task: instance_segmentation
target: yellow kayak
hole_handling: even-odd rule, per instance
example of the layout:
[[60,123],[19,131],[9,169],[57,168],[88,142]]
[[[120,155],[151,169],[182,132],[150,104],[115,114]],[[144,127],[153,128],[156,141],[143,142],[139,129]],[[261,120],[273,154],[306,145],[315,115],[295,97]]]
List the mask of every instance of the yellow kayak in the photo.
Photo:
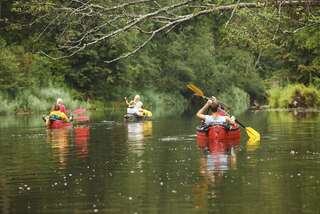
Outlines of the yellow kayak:
[[148,117],[152,117],[152,112],[145,109],[143,109],[143,116]]

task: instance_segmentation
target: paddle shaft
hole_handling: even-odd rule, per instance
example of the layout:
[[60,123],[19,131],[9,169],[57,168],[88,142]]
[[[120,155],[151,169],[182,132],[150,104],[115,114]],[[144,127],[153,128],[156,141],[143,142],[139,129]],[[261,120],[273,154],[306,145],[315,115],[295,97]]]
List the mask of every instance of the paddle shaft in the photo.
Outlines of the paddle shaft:
[[237,118],[235,121],[236,122],[242,127],[245,128],[247,127],[241,123]]

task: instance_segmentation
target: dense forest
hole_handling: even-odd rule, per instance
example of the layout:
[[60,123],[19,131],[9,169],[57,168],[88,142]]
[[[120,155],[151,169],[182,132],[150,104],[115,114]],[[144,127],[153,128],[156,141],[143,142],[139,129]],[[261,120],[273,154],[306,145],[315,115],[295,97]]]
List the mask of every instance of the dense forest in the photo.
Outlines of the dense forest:
[[12,113],[22,111],[47,111],[58,95],[63,98],[69,106],[76,106],[85,103],[97,107],[113,102],[123,102],[123,97],[141,94],[147,107],[168,113],[168,105],[171,111],[184,110],[192,104],[192,94],[186,87],[186,83],[193,82],[209,95],[214,95],[235,109],[244,109],[254,103],[269,104],[273,107],[317,107],[320,103],[320,3],[316,1],[269,1],[265,2],[253,1],[211,0],[163,0],[159,1],[143,0],[122,1],[82,0],[56,1],[48,0],[1,0],[0,5],[0,85],[1,113]]

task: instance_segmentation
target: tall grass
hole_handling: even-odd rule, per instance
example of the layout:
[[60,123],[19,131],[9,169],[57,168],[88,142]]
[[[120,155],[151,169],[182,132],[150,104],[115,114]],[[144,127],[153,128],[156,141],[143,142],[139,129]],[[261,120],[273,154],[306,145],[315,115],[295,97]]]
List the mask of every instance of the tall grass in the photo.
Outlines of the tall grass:
[[151,106],[154,110],[154,114],[157,116],[167,116],[175,114],[180,114],[184,112],[186,110],[187,106],[187,102],[183,97],[181,94],[172,92],[173,93],[162,93],[151,91],[147,91],[143,94],[146,96],[146,101],[147,101],[152,104],[151,105]]
[[316,107],[320,105],[320,90],[313,86],[307,86],[300,84],[290,84],[285,87],[273,88],[268,91],[268,99],[270,107],[277,108],[290,108],[299,107],[308,108],[312,108]]
[[176,92],[168,93],[159,92],[152,90],[147,90],[141,93],[135,91],[131,91],[129,99],[132,99],[135,94],[139,94],[144,104],[144,108],[152,111],[154,116],[167,116],[175,114],[180,114],[184,112],[186,110],[187,106],[187,100],[180,94]]
[[245,111],[248,107],[250,103],[249,95],[246,92],[239,88],[234,86],[233,86],[229,88],[228,89],[217,97],[218,99],[232,109],[230,109],[230,110],[232,114],[238,114]]
[[19,92],[15,99],[11,100],[8,100],[6,94],[0,94],[0,99],[2,100],[2,104],[0,107],[0,114],[11,114],[25,112],[36,112],[40,113],[47,112],[51,109],[52,105],[55,104],[57,98],[59,97],[63,100],[66,107],[71,110],[81,107],[89,108],[90,107],[89,103],[75,99],[74,99],[70,90],[61,88],[57,88],[52,86],[48,86],[50,87],[40,89],[26,90]]
[[11,102],[8,100],[6,95],[0,93],[0,98],[1,102],[0,109],[0,114],[6,114],[12,112],[13,114],[16,104],[14,101]]

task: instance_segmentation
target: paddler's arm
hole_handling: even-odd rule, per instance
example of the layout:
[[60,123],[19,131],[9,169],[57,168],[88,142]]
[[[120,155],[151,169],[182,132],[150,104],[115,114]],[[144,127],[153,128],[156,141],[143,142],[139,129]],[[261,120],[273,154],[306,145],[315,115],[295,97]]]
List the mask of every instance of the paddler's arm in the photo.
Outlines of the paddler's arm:
[[127,106],[129,106],[130,105],[128,101],[127,97],[124,98]]
[[203,113],[210,107],[208,106],[212,105],[212,100],[209,99],[203,107],[197,112],[196,116],[199,118],[204,120],[206,115]]
[[235,123],[235,122],[231,117],[227,116],[225,116],[227,123],[230,123],[228,124],[234,125]]

